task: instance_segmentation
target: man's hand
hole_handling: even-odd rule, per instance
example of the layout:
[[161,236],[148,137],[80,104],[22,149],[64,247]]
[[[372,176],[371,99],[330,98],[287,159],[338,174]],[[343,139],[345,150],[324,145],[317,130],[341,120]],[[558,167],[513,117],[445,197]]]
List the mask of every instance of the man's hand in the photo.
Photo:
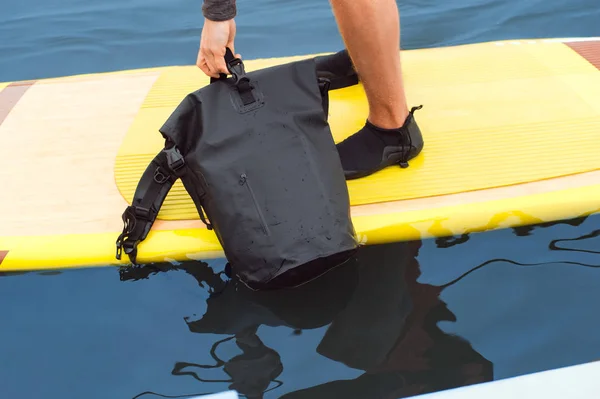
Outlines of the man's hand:
[[[234,42],[236,31],[236,25],[234,19],[226,21],[213,21],[205,18],[204,25],[202,31],[199,51],[196,64],[206,75],[217,78],[219,77],[219,73],[229,74],[224,58],[228,46],[235,55]],[[237,53],[236,57],[241,58]]]

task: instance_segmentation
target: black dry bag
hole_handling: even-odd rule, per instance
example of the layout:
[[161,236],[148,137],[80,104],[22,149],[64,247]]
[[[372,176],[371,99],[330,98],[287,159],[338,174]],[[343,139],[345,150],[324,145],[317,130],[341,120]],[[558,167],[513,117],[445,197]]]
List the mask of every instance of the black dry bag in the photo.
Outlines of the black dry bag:
[[228,50],[225,59],[232,76],[222,75],[204,87],[187,95],[160,129],[166,143],[147,168],[138,184],[132,204],[123,213],[124,229],[117,241],[117,259],[124,250],[135,264],[138,243],[145,239],[171,186],[179,177],[195,204],[201,220],[215,232],[233,272],[244,284],[253,289],[277,288],[305,283],[348,259],[358,246],[350,214],[349,194],[341,164],[327,119],[329,91],[354,84],[359,81],[345,50],[331,56],[311,58],[270,67],[246,73],[242,62]]

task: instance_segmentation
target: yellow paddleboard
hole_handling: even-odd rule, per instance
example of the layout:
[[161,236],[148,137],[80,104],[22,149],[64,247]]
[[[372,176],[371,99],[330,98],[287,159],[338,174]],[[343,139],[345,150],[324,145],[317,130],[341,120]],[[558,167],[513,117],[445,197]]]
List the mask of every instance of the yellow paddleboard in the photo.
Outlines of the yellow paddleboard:
[[[467,233],[582,216],[600,212],[600,38],[494,42],[401,52],[409,106],[424,104],[424,108],[415,114],[424,136],[425,148],[408,169],[393,166],[366,178],[348,181],[354,222],[361,243],[370,244]],[[193,65],[85,75],[26,82],[0,83],[0,271],[47,269],[128,263],[115,260],[115,241],[122,229],[121,214],[131,199],[142,172],[164,143],[158,130],[185,95],[208,83],[208,79]],[[172,189],[148,238],[139,247],[139,262],[213,258],[223,255],[214,232],[205,229],[180,181]],[[361,128],[369,111],[363,89],[360,85],[332,92],[329,119],[337,142]],[[245,61],[248,71],[305,57],[282,58]]]

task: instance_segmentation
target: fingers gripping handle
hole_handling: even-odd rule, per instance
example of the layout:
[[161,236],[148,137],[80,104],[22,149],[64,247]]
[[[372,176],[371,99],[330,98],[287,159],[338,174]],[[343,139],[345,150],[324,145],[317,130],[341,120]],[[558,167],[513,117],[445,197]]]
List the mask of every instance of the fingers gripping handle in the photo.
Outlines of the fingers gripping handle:
[[[245,70],[243,63],[240,58],[236,58],[233,53],[229,47],[226,48],[226,53],[224,57],[228,70],[231,74],[237,87],[238,86],[239,88],[241,84],[247,83],[250,81],[246,75]],[[219,78],[211,78],[210,83],[212,83],[219,80],[223,80],[227,78],[226,74],[221,73]]]

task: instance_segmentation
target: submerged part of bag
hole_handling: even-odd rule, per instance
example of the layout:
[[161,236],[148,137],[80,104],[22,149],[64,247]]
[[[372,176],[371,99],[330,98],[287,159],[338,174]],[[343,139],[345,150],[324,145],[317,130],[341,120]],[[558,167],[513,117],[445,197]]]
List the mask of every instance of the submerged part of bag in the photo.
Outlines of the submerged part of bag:
[[350,214],[349,194],[340,161],[327,119],[329,90],[358,83],[352,67],[340,68],[340,63],[350,62],[345,51],[326,58],[311,58],[246,73],[242,62],[228,51],[227,63],[232,76],[212,80],[210,84],[186,96],[160,130],[167,144],[149,166],[139,183],[132,205],[123,214],[125,229],[117,241],[117,259],[124,250],[135,264],[138,243],[145,239],[172,184],[179,177],[196,205],[199,215],[208,228],[213,229],[237,278],[252,289],[266,289],[300,285],[315,278],[348,259],[358,246]]

